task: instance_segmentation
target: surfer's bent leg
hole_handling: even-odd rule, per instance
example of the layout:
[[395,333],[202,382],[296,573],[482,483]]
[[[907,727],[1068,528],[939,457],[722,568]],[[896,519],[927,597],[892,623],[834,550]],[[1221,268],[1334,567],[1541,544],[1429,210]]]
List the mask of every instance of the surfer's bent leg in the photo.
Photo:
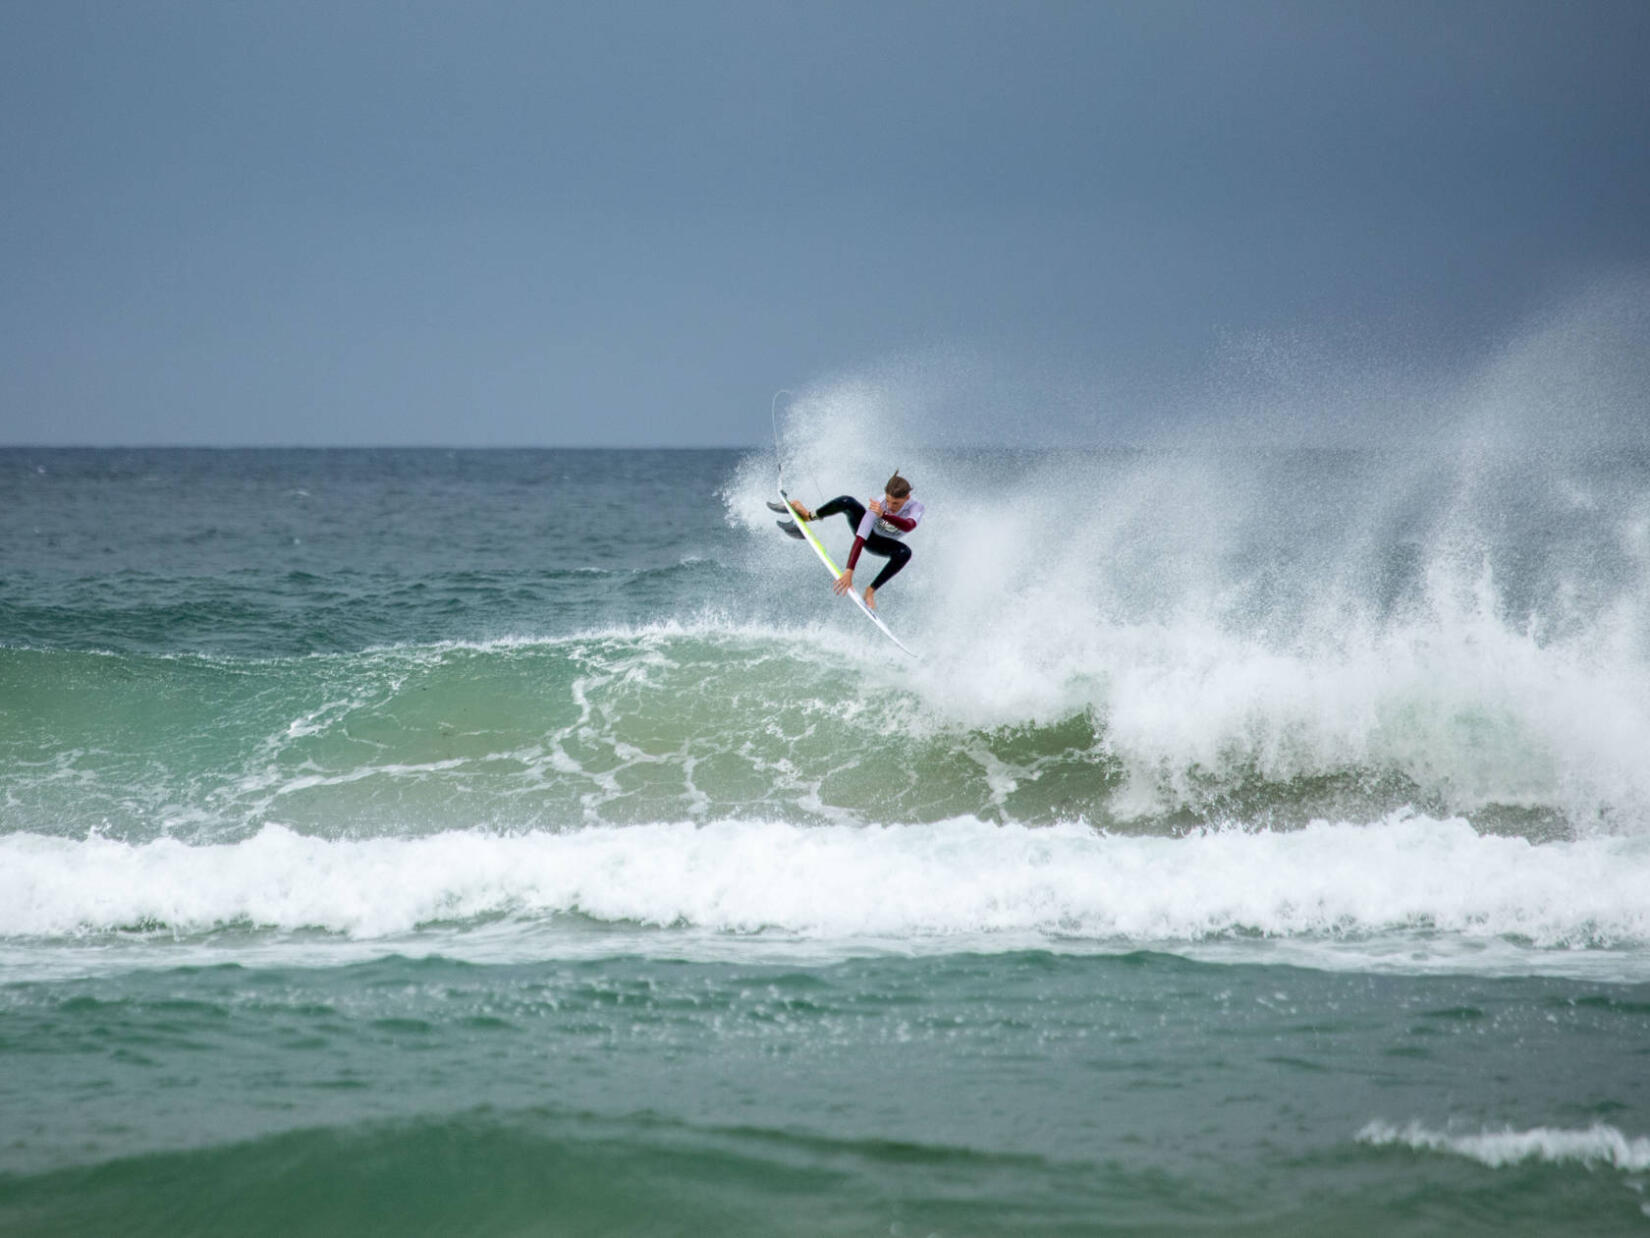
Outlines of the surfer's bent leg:
[[900,572],[910,559],[912,554],[910,547],[903,542],[874,532],[866,539],[865,548],[869,552],[887,557],[888,561],[871,585],[872,590],[880,590],[884,584]]
[[[911,558],[911,549],[903,542],[872,531],[864,542],[864,550],[889,560],[870,586],[874,590],[879,589],[902,569]],[[851,528],[857,531],[866,514],[866,507],[852,496],[843,495],[826,502],[814,512],[815,520],[842,513],[847,515]]]
[[866,514],[866,507],[850,495],[842,495],[825,503],[814,512],[815,519],[822,519],[840,513],[846,513],[851,527],[856,530]]

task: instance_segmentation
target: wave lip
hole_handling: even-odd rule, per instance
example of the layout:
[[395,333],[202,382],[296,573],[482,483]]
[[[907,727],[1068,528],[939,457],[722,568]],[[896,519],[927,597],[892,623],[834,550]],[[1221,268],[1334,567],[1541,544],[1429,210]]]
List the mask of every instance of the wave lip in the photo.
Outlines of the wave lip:
[[671,823],[552,832],[451,831],[419,837],[328,839],[269,824],[243,841],[194,846],[170,839],[133,843],[98,837],[78,840],[23,834],[0,838],[0,939],[74,938],[134,930],[190,934],[236,926],[283,931],[316,930],[364,940],[499,919],[540,924],[568,915],[608,925],[841,942],[967,941],[970,948],[1022,948],[1025,944],[1150,943],[1294,939],[1304,942],[1414,942],[1423,955],[1456,944],[1511,943],[1518,954],[1642,950],[1650,941],[1650,851],[1637,839],[1605,838],[1541,844],[1476,833],[1465,821],[1399,816],[1372,827],[1318,822],[1300,831],[1200,831],[1180,838],[1113,835],[1073,823],[1038,829],[962,818],[930,825],[810,827],[768,822]]
[[1419,1151],[1438,1151],[1465,1157],[1495,1169],[1533,1160],[1549,1163],[1578,1163],[1588,1166],[1601,1165],[1636,1173],[1650,1168],[1650,1137],[1628,1137],[1615,1127],[1600,1122],[1585,1130],[1540,1127],[1519,1131],[1509,1128],[1472,1134],[1453,1134],[1431,1130],[1415,1121],[1401,1128],[1382,1122],[1371,1122],[1358,1132],[1357,1141],[1377,1147],[1402,1146]]

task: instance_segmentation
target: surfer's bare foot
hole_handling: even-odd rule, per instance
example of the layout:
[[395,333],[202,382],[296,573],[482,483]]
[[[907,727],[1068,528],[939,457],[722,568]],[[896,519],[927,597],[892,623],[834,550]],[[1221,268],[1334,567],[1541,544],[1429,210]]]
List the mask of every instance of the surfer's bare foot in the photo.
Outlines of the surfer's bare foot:
[[790,506],[797,517],[805,522],[812,522],[815,518],[815,514],[798,501],[790,500]]
[[867,586],[864,595],[864,600],[867,608],[874,611],[876,609],[875,598],[875,590],[874,586]]

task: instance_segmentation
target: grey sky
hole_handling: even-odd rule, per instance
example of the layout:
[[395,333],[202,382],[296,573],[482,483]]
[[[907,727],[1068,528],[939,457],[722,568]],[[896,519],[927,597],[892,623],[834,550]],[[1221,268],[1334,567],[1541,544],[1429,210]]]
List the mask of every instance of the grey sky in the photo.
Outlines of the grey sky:
[[1480,353],[1566,288],[1650,267],[1650,3],[898,3],[154,3],[0,0],[0,442],[147,443],[744,444],[762,437],[769,393],[918,357],[951,368],[952,390],[983,364],[1020,420],[1078,418],[1049,391],[1103,391],[1122,414],[1098,420],[1125,437],[1132,418],[1164,415],[1148,392],[1183,386],[1234,338],[1347,340],[1427,368]]

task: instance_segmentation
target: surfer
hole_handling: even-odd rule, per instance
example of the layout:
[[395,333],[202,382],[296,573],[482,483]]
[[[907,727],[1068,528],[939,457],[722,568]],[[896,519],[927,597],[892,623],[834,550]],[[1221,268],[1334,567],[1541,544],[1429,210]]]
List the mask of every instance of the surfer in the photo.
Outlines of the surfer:
[[809,522],[841,513],[846,515],[855,532],[855,539],[844,570],[832,586],[837,595],[844,594],[853,587],[853,574],[862,549],[889,560],[863,593],[867,608],[875,609],[875,592],[902,570],[911,557],[912,551],[901,539],[918,526],[924,511],[924,504],[911,497],[911,485],[896,471],[886,484],[883,499],[872,499],[864,505],[850,495],[843,495],[829,501],[814,512],[792,499],[791,506],[798,518]]

